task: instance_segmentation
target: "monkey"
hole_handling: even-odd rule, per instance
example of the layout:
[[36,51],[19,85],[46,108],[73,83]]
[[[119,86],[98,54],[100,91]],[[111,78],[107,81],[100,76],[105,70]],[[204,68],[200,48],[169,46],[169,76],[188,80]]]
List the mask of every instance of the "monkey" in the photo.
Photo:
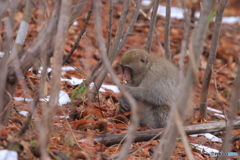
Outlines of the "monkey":
[[[120,64],[122,70],[123,76],[123,80],[128,83],[123,83],[129,93],[139,102],[141,102],[141,105],[139,105],[141,111],[140,122],[140,126],[145,126],[149,128],[161,128],[165,126],[167,122],[168,115],[170,111],[174,98],[175,92],[177,91],[178,81],[178,70],[176,66],[165,58],[159,55],[149,54],[145,50],[139,49],[130,49],[122,56]],[[126,101],[124,97],[122,96],[119,101],[120,103],[120,108],[124,111],[131,111],[130,105]],[[186,123],[190,122],[193,116],[193,108],[190,104],[187,109],[187,114],[185,119]]]

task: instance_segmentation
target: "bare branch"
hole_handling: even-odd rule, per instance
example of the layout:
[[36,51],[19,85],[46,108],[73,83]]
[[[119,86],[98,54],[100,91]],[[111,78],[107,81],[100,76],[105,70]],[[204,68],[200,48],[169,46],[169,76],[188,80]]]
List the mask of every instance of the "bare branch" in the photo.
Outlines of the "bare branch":
[[36,0],[27,0],[26,3],[26,4],[22,20],[20,24],[19,31],[18,29],[18,34],[15,41],[13,48],[16,52],[14,52],[10,55],[9,60],[9,61],[13,60],[22,49],[23,44],[24,44],[27,33],[29,26],[30,21],[32,17],[32,11],[34,7]]
[[212,38],[212,42],[209,55],[207,66],[205,71],[203,83],[201,92],[200,101],[200,116],[204,118],[206,118],[207,114],[206,106],[207,104],[207,98],[209,85],[212,73],[212,67],[213,67],[216,56],[216,52],[218,44],[221,27],[222,19],[224,10],[227,4],[228,0],[221,0],[219,5],[214,26],[214,30]]
[[108,33],[107,48],[107,54],[109,54],[110,47],[111,45],[112,33],[112,29],[113,15],[113,4],[112,0],[109,0],[109,8],[110,6],[109,11],[109,18],[108,29]]
[[66,57],[64,59],[63,64],[66,63],[66,62],[71,56],[77,47],[79,43],[82,38],[83,34],[86,32],[86,28],[89,22],[91,15],[93,7],[93,2],[92,0],[90,8],[88,12],[88,14],[85,20],[85,24],[84,24],[83,28],[79,34],[73,46]]
[[54,47],[53,62],[53,69],[51,83],[50,81],[51,86],[50,97],[51,97],[47,107],[45,108],[44,113],[43,122],[40,137],[41,143],[40,141],[41,151],[41,159],[48,159],[49,157],[46,150],[47,146],[47,142],[51,133],[53,124],[53,119],[55,116],[56,108],[58,101],[59,94],[60,88],[60,84],[61,68],[63,59],[64,47],[66,37],[66,33],[68,29],[68,23],[70,19],[69,15],[70,11],[70,8],[72,1],[66,0],[62,0],[61,5],[59,20],[59,22],[57,28],[56,39]]
[[[139,3],[142,1],[138,0],[137,4],[138,3],[136,8],[135,9],[134,14],[129,26],[126,31],[122,40],[121,42],[121,38],[123,33],[124,22],[125,23],[129,7],[130,3],[130,1],[124,1],[124,6],[123,11],[120,18],[117,31],[113,44],[110,49],[110,51],[108,55],[110,62],[112,63],[113,61],[120,52],[120,51],[125,43],[129,33],[130,33],[137,19],[139,13],[140,5]],[[94,96],[99,89],[105,78],[107,74],[107,71],[105,70],[100,70],[98,73],[100,74],[95,76],[98,76],[96,80],[95,81],[95,85],[88,94],[88,96],[89,100],[93,100]]]
[[136,101],[133,98],[121,84],[121,83],[117,76],[114,72],[112,68],[111,69],[111,64],[107,56],[105,44],[103,43],[104,41],[104,39],[102,35],[102,30],[100,16],[100,7],[101,3],[100,0],[98,0],[95,4],[95,29],[97,33],[97,35],[100,51],[102,55],[103,58],[104,68],[106,70],[109,72],[114,82],[119,88],[129,103],[131,105],[133,114],[132,115],[131,120],[131,124],[129,128],[129,132],[127,137],[126,139],[126,143],[125,143],[123,148],[120,153],[118,158],[119,160],[124,159],[127,155],[128,150],[133,141],[135,132],[136,132],[139,122],[139,115],[136,114],[139,113]]
[[[226,133],[224,139],[223,145],[221,151],[226,152],[228,152],[230,149],[230,145],[229,140],[231,135],[231,131],[233,128],[233,122],[235,118],[237,110],[238,105],[238,101],[240,93],[240,60],[238,60],[238,65],[237,78],[236,78],[233,90],[233,93],[231,99],[231,105],[230,103],[231,110],[228,123],[226,124],[228,125]],[[219,158],[222,160],[227,159],[227,157],[225,156]],[[227,1],[228,0],[222,0],[223,2],[222,2],[223,4],[228,2],[224,2]]]
[[155,0],[154,2],[153,9],[150,22],[150,26],[148,34],[148,36],[146,44],[146,50],[149,54],[151,49],[152,43],[152,38],[155,27],[156,18],[157,12],[160,2],[160,0]]
[[181,5],[181,6],[183,10],[185,24],[184,25],[184,31],[183,38],[181,44],[181,49],[180,54],[181,54],[179,62],[180,70],[180,76],[179,81],[181,82],[183,80],[184,74],[183,75],[184,67],[184,58],[186,54],[187,49],[188,39],[190,27],[191,26],[190,23],[191,23],[190,20],[190,9],[188,12],[185,5],[185,1],[183,0],[180,1]]
[[190,60],[190,64],[187,71],[186,79],[184,82],[184,84],[179,91],[178,98],[177,97],[175,105],[172,108],[170,114],[170,120],[167,126],[166,131],[161,139],[161,142],[157,150],[154,154],[154,159],[158,158],[157,157],[157,152],[161,149],[162,149],[163,142],[167,142],[163,144],[165,145],[165,146],[161,155],[161,159],[166,160],[164,159],[169,159],[175,146],[177,135],[178,137],[178,131],[174,122],[174,109],[178,110],[181,118],[183,119],[186,107],[191,93],[197,84],[197,65],[199,61],[200,54],[202,54],[203,49],[203,45],[207,30],[208,26],[208,18],[213,6],[215,2],[216,1],[203,1],[203,5],[201,11],[199,22],[192,34],[192,39],[190,45],[191,56]]
[[164,37],[164,45],[166,58],[171,61],[171,57],[170,42],[170,28],[171,12],[171,0],[166,0],[166,13],[165,22]]
[[178,112],[176,111],[178,110],[174,110],[175,120],[176,125],[181,137],[184,147],[185,150],[189,159],[192,160],[194,160],[193,154],[192,153],[187,139],[186,134],[184,131],[183,126],[183,122],[182,124],[181,118]]
[[122,39],[122,41],[121,41],[117,51],[115,54],[115,58],[117,56],[123,47],[126,42],[128,37],[132,30],[135,24],[139,14],[142,0],[137,0],[137,4],[133,3],[135,4],[135,9],[133,14],[133,18],[132,16],[131,21]]
[[75,20],[79,17],[79,13],[81,13],[81,11],[82,11],[84,7],[87,2],[87,0],[78,0],[74,5],[74,6],[71,13],[70,21],[68,22],[70,22],[69,27],[72,25]]

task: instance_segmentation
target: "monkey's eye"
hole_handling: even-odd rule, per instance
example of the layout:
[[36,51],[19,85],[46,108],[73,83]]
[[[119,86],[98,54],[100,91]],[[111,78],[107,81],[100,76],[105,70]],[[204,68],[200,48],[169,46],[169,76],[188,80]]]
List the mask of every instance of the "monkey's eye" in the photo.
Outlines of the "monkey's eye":
[[141,62],[145,64],[147,63],[147,59],[141,58],[143,59],[140,59]]

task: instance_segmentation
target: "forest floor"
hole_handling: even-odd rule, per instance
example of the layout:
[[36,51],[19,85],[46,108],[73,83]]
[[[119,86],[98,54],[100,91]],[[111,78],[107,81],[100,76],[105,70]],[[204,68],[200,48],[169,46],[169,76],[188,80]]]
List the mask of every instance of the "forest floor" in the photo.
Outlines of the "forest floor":
[[[54,121],[53,131],[49,143],[48,151],[54,157],[67,157],[71,159],[102,159],[102,155],[109,157],[115,155],[120,151],[122,146],[119,144],[108,146],[93,141],[96,136],[105,134],[108,135],[122,133],[127,133],[129,124],[129,119],[131,112],[120,112],[118,99],[121,95],[121,93],[106,88],[99,93],[95,103],[87,101],[84,97],[78,95],[74,101],[58,106],[56,115]],[[236,77],[237,63],[240,51],[240,20],[238,23],[228,24],[223,22],[217,52],[217,57],[214,66],[208,94],[208,119],[199,118],[199,109],[198,109],[202,83],[207,62],[214,23],[211,21],[204,47],[204,52],[200,59],[199,75],[199,84],[195,90],[193,98],[195,105],[195,117],[191,124],[205,123],[211,121],[225,120],[229,113],[230,109],[230,101],[234,82]],[[29,71],[27,74],[29,78],[25,80],[29,88],[23,90],[20,85],[17,86],[12,104],[12,109],[11,114],[4,129],[0,132],[1,136],[0,149],[6,149],[6,144],[10,141],[18,142],[24,148],[17,150],[19,159],[37,159],[38,152],[34,150],[36,146],[39,136],[40,125],[44,108],[48,102],[40,101],[31,121],[30,126],[24,136],[20,138],[16,138],[17,134],[21,129],[26,117],[21,111],[28,111],[31,102],[26,99],[19,100],[15,97],[27,98],[32,99],[38,86],[40,76]],[[78,85],[66,80],[75,78],[80,79],[85,79],[90,72],[92,68],[101,58],[97,45],[96,35],[94,31],[94,21],[92,16],[87,27],[87,32],[81,40],[78,47],[65,65],[63,65],[73,67],[62,72],[62,77],[61,90],[67,93],[69,97],[73,97],[73,91]],[[139,16],[135,26],[119,56],[115,60],[112,66],[121,80],[121,72],[117,65],[123,53],[130,48],[145,48],[149,26],[149,20],[143,16]],[[171,33],[170,31],[172,60],[177,65],[180,55],[181,42],[183,35],[184,20],[180,19],[171,18]],[[154,149],[158,146],[159,140],[132,143],[131,152],[143,146],[144,147],[129,155],[127,159],[144,159],[151,158]],[[190,144],[195,144],[213,149],[220,150],[222,143],[220,139],[224,137],[224,132],[211,133],[217,137],[211,138],[204,135],[187,136]],[[79,18],[69,30],[65,47],[65,56],[70,51],[77,37],[83,26],[88,11],[89,3]],[[171,159],[188,159],[182,141],[178,140]],[[208,149],[200,150],[197,146],[191,145],[192,152],[195,159],[213,159],[206,150]],[[240,3],[230,1],[225,12],[224,16],[239,16],[239,11]],[[102,14],[103,34],[107,41],[108,13],[109,7],[107,3],[103,3]],[[163,45],[164,39],[164,17],[158,15],[156,24],[156,28],[159,40]],[[113,36],[114,37],[122,7],[121,3],[114,3]],[[27,44],[31,42],[36,36],[39,29],[36,24],[32,21],[27,38]],[[154,34],[151,54],[158,54],[162,51]],[[240,139],[231,144],[231,152],[237,152],[240,156]],[[51,87],[48,81],[46,81],[45,95],[47,95]],[[23,11],[18,12],[15,21],[20,22]],[[112,85],[111,77],[108,75],[104,83]],[[233,130],[233,135],[240,134],[240,130]],[[23,91],[28,93],[31,97],[24,97]],[[240,118],[240,104],[236,113]],[[184,59],[187,65],[189,52]],[[146,130],[146,127],[139,127],[139,130]]]

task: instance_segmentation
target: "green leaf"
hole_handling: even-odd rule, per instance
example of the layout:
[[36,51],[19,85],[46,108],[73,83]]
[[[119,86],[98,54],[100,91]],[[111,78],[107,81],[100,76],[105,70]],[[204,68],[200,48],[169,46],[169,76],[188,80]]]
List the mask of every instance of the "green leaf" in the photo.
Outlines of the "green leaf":
[[77,86],[73,91],[72,90],[73,94],[71,98],[71,100],[75,100],[76,98],[80,93],[81,97],[85,97],[87,89],[87,86],[85,85],[81,85]]

